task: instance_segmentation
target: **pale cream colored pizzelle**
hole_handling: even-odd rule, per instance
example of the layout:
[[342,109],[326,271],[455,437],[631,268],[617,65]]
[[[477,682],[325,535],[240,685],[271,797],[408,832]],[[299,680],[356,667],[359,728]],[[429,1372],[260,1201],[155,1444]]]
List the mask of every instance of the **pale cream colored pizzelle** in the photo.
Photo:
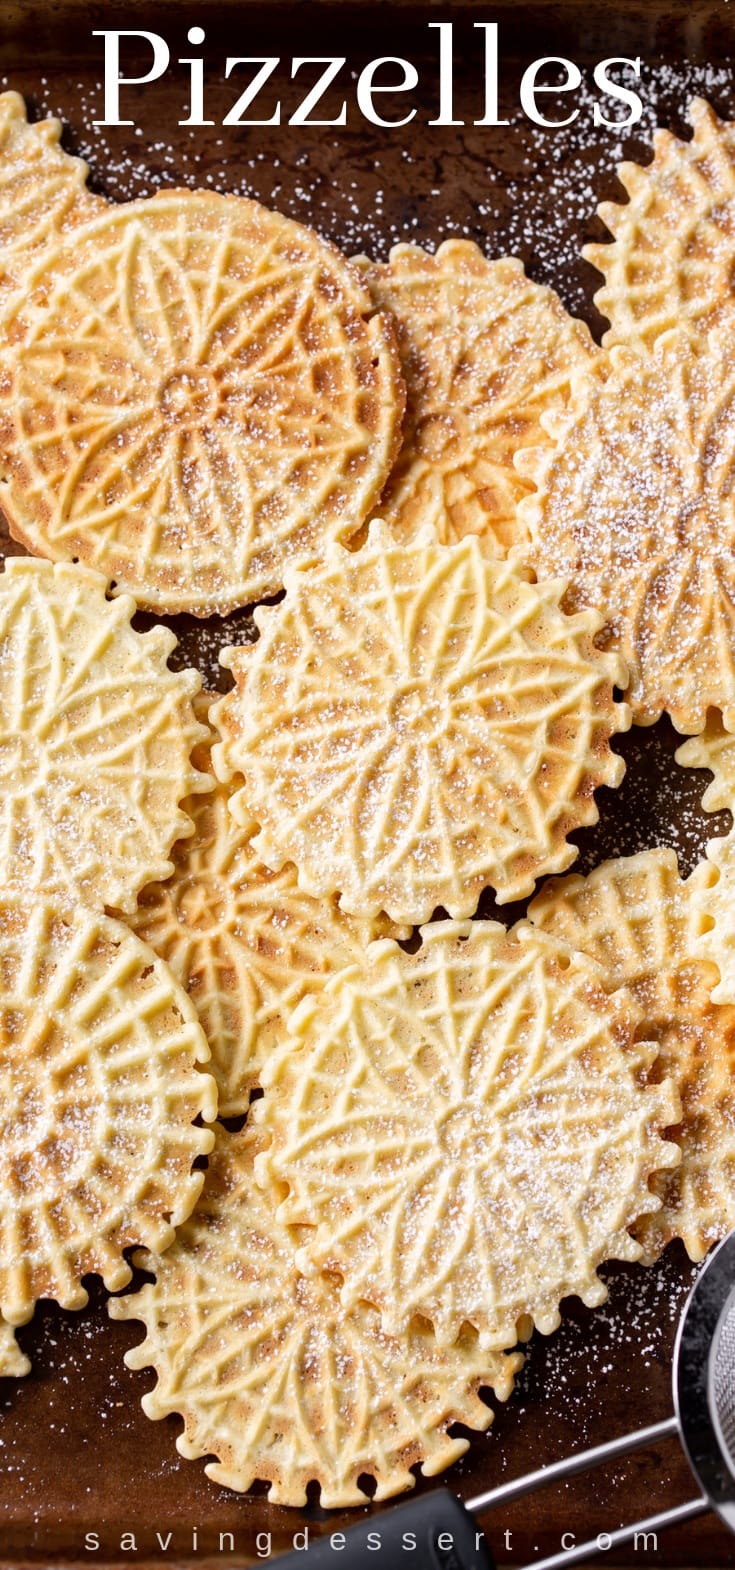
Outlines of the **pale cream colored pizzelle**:
[[57,560],[80,559],[154,610],[205,615],[228,611],[281,589],[286,564],[317,558],[327,539],[351,537],[370,514],[398,449],[404,396],[392,323],[374,309],[355,269],[313,231],[246,199],[201,191],[167,191],[135,203],[106,207],[101,217],[45,248],[26,275],[24,291],[6,315],[0,358],[0,499],[14,536],[33,552]]
[[[717,967],[719,978],[711,993],[714,1002],[735,1005],[735,827],[726,835],[713,838],[706,846],[706,860],[698,866],[694,897],[697,922],[697,954]],[[676,761],[682,766],[709,770],[714,775],[702,798],[702,807],[709,812],[728,810],[735,816],[735,736],[726,727],[719,715],[710,714],[703,734],[692,738],[677,750]]]
[[122,1251],[135,1243],[164,1250],[195,1203],[204,1176],[192,1163],[212,1148],[213,1134],[193,1120],[213,1121],[217,1108],[215,1083],[200,1067],[210,1055],[192,1004],[156,955],[121,923],[89,910],[38,894],[33,898],[9,885],[0,889],[0,1312],[12,1326],[27,1322],[39,1297],[53,1297],[63,1308],[80,1308],[88,1300],[81,1278],[97,1272],[112,1291],[128,1283],[132,1273]]
[[206,730],[196,720],[191,701],[201,683],[197,671],[170,671],[166,660],[177,644],[172,632],[159,626],[142,635],[131,626],[136,604],[128,595],[107,600],[105,578],[82,567],[11,558],[0,576],[0,860],[6,877],[31,889],[68,889],[91,905],[133,910],[137,891],[152,878],[166,878],[174,866],[168,855],[175,840],[192,832],[192,821],[180,805],[183,798],[210,788],[212,782],[192,765],[190,751]]
[[219,1130],[200,1201],[163,1258],[147,1255],[140,1261],[156,1278],[134,1295],[110,1301],[112,1318],[143,1320],[147,1338],[125,1355],[130,1368],[154,1367],[158,1377],[154,1389],[142,1397],[144,1410],[152,1420],[179,1413],[186,1424],[176,1446],[189,1459],[215,1454],[205,1469],[212,1481],[243,1491],[257,1480],[269,1482],[269,1502],[303,1507],[310,1481],[320,1484],[322,1507],[365,1505],[362,1479],[375,1479],[377,1501],[415,1486],[412,1466],[432,1477],[467,1450],[468,1439],[448,1433],[454,1423],[485,1431],[493,1413],[477,1394],[484,1385],[505,1401],[522,1357],[480,1351],[477,1337],[465,1329],[452,1348],[440,1348],[426,1323],[415,1319],[396,1337],[384,1333],[376,1310],[362,1301],[345,1310],[339,1302],[339,1280],[326,1274],[301,1275],[294,1259],[300,1233],[277,1220],[275,1195],[258,1190],[253,1173],[253,1156],[263,1143],[250,1132],[230,1136]]
[[6,312],[15,291],[26,287],[29,269],[41,251],[64,240],[68,233],[82,223],[90,221],[108,207],[104,199],[86,189],[87,165],[79,158],[68,155],[60,146],[61,124],[56,118],[50,118],[29,124],[23,99],[15,92],[0,93],[0,318]]
[[510,547],[524,542],[516,505],[529,488],[513,465],[513,454],[521,447],[549,440],[539,420],[542,412],[569,402],[572,370],[581,375],[600,355],[585,324],[569,316],[555,292],[528,279],[520,261],[507,257],[489,261],[473,242],[453,239],[442,243],[434,255],[410,243],[394,246],[387,263],[376,264],[357,258],[376,307],[391,313],[396,325],[407,400],[402,447],[380,501],[379,512],[399,540],[412,539],[421,527],[430,522],[443,542],[453,542],[474,531],[492,556],[505,558]]
[[697,957],[698,916],[696,903],[699,876],[681,880],[674,850],[657,849],[605,862],[586,877],[575,876],[548,882],[529,907],[529,918],[547,932],[602,964],[610,986],[628,985],[642,1011],[644,1036],[659,1043],[661,1069],[678,1083],[684,1117],[675,1135],[683,1153],[679,1167],[653,1176],[650,1187],[662,1202],[661,1209],[644,1216],[632,1230],[643,1246],[645,1263],[652,1263],[675,1236],[682,1239],[692,1260],[701,1261],[710,1246],[735,1227],[735,1007],[717,1005],[710,997],[718,973],[712,962]]
[[529,553],[539,577],[564,575],[572,582],[567,605],[602,607],[609,622],[611,646],[620,651],[631,672],[628,696],[635,724],[651,724],[666,710],[680,732],[695,733],[704,729],[708,707],[719,707],[735,725],[735,501],[729,478],[735,441],[735,349],[732,334],[711,334],[708,352],[695,350],[682,329],[659,336],[650,354],[622,348],[612,349],[609,375],[585,378],[583,400],[576,413],[552,416],[546,422],[556,447],[526,450],[516,459],[537,490],[519,504],[534,543]]
[[0,1318],[0,1377],[10,1377],[15,1378],[22,1377],[29,1373],[31,1366],[29,1358],[22,1352],[17,1342],[14,1329]]
[[[340,911],[334,897],[317,901],[299,889],[295,868],[288,864],[274,873],[263,864],[251,844],[258,825],[238,826],[228,807],[233,788],[212,781],[212,792],[190,797],[184,804],[194,823],[194,835],[178,842],[173,851],[174,872],[166,882],[146,886],[128,923],[167,963],[195,1005],[212,1053],[211,1070],[218,1084],[220,1117],[232,1117],[246,1112],[262,1066],[275,1042],[281,1039],[286,1018],[305,993],[321,987],[331,975],[360,956],[371,939],[391,932],[390,922],[352,918]],[[206,774],[210,771],[209,744],[201,743],[194,750],[193,763]],[[196,710],[204,719],[208,707],[204,702]],[[391,934],[407,936],[410,929],[403,928]]]
[[238,819],[256,818],[261,827],[253,845],[268,867],[296,864],[301,889],[319,898],[339,892],[342,909],[369,918],[384,910],[394,921],[418,923],[442,905],[455,918],[473,914],[483,887],[491,884],[502,902],[523,897],[545,871],[565,869],[578,853],[566,835],[598,817],[593,793],[599,784],[618,785],[625,765],[609,746],[610,735],[629,726],[628,708],[613,701],[613,688],[627,679],[619,658],[598,652],[593,641],[602,619],[592,611],[569,618],[558,608],[564,584],[532,585],[514,565],[487,560],[473,535],[451,546],[439,544],[431,529],[404,545],[396,544],[384,523],[373,522],[366,545],[355,554],[333,545],[317,569],[287,574],[285,601],[256,611],[259,641],[221,656],[235,677],[235,688],[211,713],[223,739],[213,750],[214,769],[225,782],[241,772],[245,782],[230,803]]
[[264,1098],[252,1109],[273,1143],[255,1162],[260,1183],[287,1187],[278,1215],[289,1224],[317,1223],[299,1247],[301,1268],[336,1268],[344,1277],[342,1300],[346,1308],[364,1298],[380,1307],[386,1332],[398,1335],[417,1312],[431,1320],[441,1345],[450,1345],[467,1320],[487,1349],[510,1347],[531,1321],[545,1334],[557,1328],[561,1298],[576,1294],[592,1307],[607,1297],[596,1267],[608,1258],[639,1259],[643,1251],[628,1230],[661,1203],[648,1186],[653,1174],[677,1165],[680,1151],[661,1136],[681,1115],[673,1082],[652,1083],[657,1046],[637,1041],[638,1008],[626,989],[610,995],[598,966],[525,923],[508,932],[495,922],[435,923],[422,929],[420,950],[410,955],[389,939],[369,946],[363,965],[341,973],[316,1000],[305,999],[289,1022],[290,1037],[263,1069]]
[[720,120],[705,100],[695,97],[688,109],[694,136],[686,142],[661,129],[655,132],[653,161],[644,168],[630,161],[619,166],[618,175],[630,199],[624,204],[602,202],[597,212],[615,239],[610,243],[586,245],[582,253],[604,276],[605,282],[594,298],[598,308],[611,324],[602,341],[607,348],[616,343],[639,344],[649,349],[657,337],[672,326],[683,326],[694,342],[701,342],[715,324],[731,317],[735,301],[731,279],[735,262],[735,124]]

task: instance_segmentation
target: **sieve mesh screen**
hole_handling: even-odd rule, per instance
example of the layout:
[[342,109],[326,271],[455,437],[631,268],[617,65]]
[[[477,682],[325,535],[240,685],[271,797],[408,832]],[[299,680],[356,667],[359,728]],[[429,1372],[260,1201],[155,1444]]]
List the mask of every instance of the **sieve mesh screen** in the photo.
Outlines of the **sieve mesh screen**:
[[735,1288],[730,1293],[720,1316],[713,1341],[710,1366],[710,1393],[711,1415],[724,1457],[727,1461],[731,1471],[735,1472]]

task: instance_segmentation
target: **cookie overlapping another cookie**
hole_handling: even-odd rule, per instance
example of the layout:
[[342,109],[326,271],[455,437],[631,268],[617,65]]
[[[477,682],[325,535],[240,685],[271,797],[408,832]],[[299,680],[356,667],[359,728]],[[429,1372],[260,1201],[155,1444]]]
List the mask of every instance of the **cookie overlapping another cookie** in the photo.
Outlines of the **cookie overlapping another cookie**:
[[575,379],[602,359],[585,325],[568,314],[554,291],[527,278],[521,262],[511,257],[488,260],[474,243],[455,239],[444,241],[433,255],[411,244],[395,245],[386,264],[357,259],[376,307],[389,313],[395,321],[407,397],[402,446],[377,509],[398,541],[411,540],[424,525],[433,525],[441,542],[454,543],[469,532],[476,533],[491,556],[503,558],[526,538],[516,505],[528,487],[512,464],[515,451],[547,440],[540,415],[569,402]]
[[256,1131],[229,1136],[220,1130],[197,1207],[163,1257],[146,1254],[139,1262],[156,1277],[136,1294],[110,1301],[109,1310],[115,1320],[142,1319],[147,1338],[125,1356],[130,1368],[154,1367],[158,1376],[154,1389],[143,1397],[144,1411],[155,1420],[179,1412],[186,1425],[176,1447],[188,1459],[215,1454],[205,1469],[213,1481],[241,1491],[257,1480],[268,1481],[270,1503],[304,1506],[309,1482],[318,1482],[322,1507],[365,1505],[364,1478],[374,1478],[377,1501],[415,1486],[415,1466],[432,1477],[467,1450],[468,1440],[449,1431],[457,1424],[484,1431],[492,1421],[492,1409],[478,1397],[482,1387],[507,1400],[521,1356],[481,1351],[477,1337],[466,1328],[451,1348],[439,1348],[429,1326],[418,1318],[393,1337],[381,1329],[379,1313],[365,1301],[342,1307],[338,1279],[325,1273],[302,1275],[296,1263],[296,1248],[304,1233],[278,1220],[275,1194],[260,1191],[254,1179],[254,1157],[264,1146]]
[[52,1297],[64,1308],[80,1308],[88,1300],[82,1277],[96,1271],[113,1291],[126,1284],[132,1273],[123,1251],[135,1243],[163,1249],[173,1240],[175,1226],[191,1211],[204,1179],[193,1162],[212,1148],[213,1134],[194,1120],[213,1121],[217,1110],[215,1081],[201,1068],[210,1054],[192,1005],[151,949],[118,922],[52,895],[34,895],[8,885],[0,889],[0,1310],[10,1325],[27,1322],[39,1297]]
[[105,578],[79,566],[11,558],[0,576],[0,859],[4,876],[32,891],[64,891],[99,909],[110,906],[125,912],[134,908],[136,892],[151,878],[167,876],[173,865],[168,855],[175,840],[192,832],[192,821],[181,807],[181,799],[211,787],[211,781],[191,764],[191,748],[206,732],[196,720],[191,702],[201,683],[196,671],[171,671],[166,662],[177,641],[163,626],[141,634],[130,624],[136,608],[130,596],[107,599]]
[[[209,742],[201,742],[194,748],[193,763],[211,780],[212,792],[188,798],[184,805],[194,824],[194,834],[173,846],[174,873],[164,882],[152,883],[142,890],[128,924],[165,960],[194,1003],[212,1052],[211,1071],[218,1084],[220,1118],[245,1114],[269,1052],[282,1035],[286,1018],[303,996],[360,956],[370,940],[382,935],[409,935],[410,928],[396,929],[385,919],[360,919],[341,912],[334,897],[316,900],[299,888],[295,868],[287,863],[278,873],[266,868],[252,844],[258,825],[237,823],[228,807],[235,785],[224,786],[211,777]],[[204,719],[210,701],[202,699],[196,709]]]
[[637,1039],[639,1016],[630,993],[610,993],[598,966],[525,923],[507,932],[498,923],[435,922],[421,929],[421,948],[409,955],[390,939],[369,946],[363,963],[335,977],[317,999],[303,1001],[289,1022],[289,1037],[264,1067],[264,1095],[252,1112],[272,1143],[255,1159],[258,1181],[284,1196],[277,1214],[285,1223],[308,1226],[297,1257],[303,1269],[330,1268],[345,1278],[340,1298],[346,1308],[364,1299],[379,1306],[387,1334],[399,1334],[416,1313],[430,1319],[441,1345],[451,1345],[467,1321],[477,1330],[482,1347],[495,1350],[513,1346],[528,1320],[547,1334],[559,1325],[561,1298],[576,1293],[591,1307],[607,1296],[596,1267],[608,1258],[639,1259],[642,1253],[629,1228],[661,1204],[648,1185],[654,1173],[676,1166],[681,1152],[661,1134],[680,1120],[680,1102],[671,1080],[651,1081],[658,1047]]
[[564,583],[531,584],[512,564],[488,561],[474,535],[451,546],[438,543],[431,529],[404,546],[394,542],[386,525],[374,522],[367,543],[355,554],[334,545],[317,568],[287,574],[285,601],[256,613],[259,642],[221,656],[235,676],[235,689],[214,708],[212,718],[224,740],[213,749],[214,767],[224,782],[241,773],[244,783],[231,799],[231,810],[260,823],[255,850],[274,869],[293,861],[301,888],[319,898],[339,891],[341,909],[367,918],[384,911],[397,923],[426,921],[439,905],[457,919],[473,914],[484,886],[491,885],[502,903],[529,894],[538,875],[567,867],[577,854],[567,835],[597,817],[595,788],[619,783],[625,768],[609,739],[630,724],[627,706],[614,701],[613,688],[626,682],[621,660],[594,647],[602,619],[590,610],[569,617],[559,609]]
[[136,203],[109,205],[70,235],[51,233],[25,272],[24,287],[0,313],[0,499],[14,537],[37,554],[56,560],[79,559],[158,612],[224,613],[280,590],[288,563],[315,559],[327,539],[350,539],[370,515],[398,449],[404,397],[391,321],[373,307],[355,269],[314,231],[247,199],[201,191],[166,191]]
[[644,1216],[633,1228],[648,1264],[655,1261],[672,1238],[681,1237],[692,1260],[701,1261],[710,1246],[735,1226],[735,1007],[721,1006],[710,997],[718,974],[712,960],[699,957],[697,900],[702,868],[683,881],[673,849],[656,849],[602,863],[587,878],[576,875],[546,883],[529,907],[529,918],[548,933],[589,955],[602,966],[609,985],[629,987],[641,1010],[643,1034],[659,1043],[661,1071],[674,1079],[680,1091],[683,1117],[674,1134],[682,1153],[680,1166],[651,1178],[652,1191],[662,1200],[661,1208]]
[[583,254],[604,276],[605,282],[594,298],[597,308],[611,323],[602,340],[607,349],[617,342],[650,349],[658,336],[672,327],[680,325],[695,344],[703,344],[711,327],[733,315],[732,269],[735,256],[735,126],[720,119],[705,100],[694,97],[688,110],[694,134],[687,142],[660,128],[654,135],[654,158],[646,168],[629,161],[618,166],[618,175],[629,197],[626,203],[603,202],[597,212],[614,237],[612,242],[584,246]]

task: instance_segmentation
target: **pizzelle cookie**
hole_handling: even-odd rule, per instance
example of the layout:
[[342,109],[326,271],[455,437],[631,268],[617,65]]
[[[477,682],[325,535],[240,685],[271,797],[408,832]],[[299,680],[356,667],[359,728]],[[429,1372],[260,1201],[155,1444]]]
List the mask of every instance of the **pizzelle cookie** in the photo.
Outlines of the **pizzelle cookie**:
[[515,1344],[520,1321],[548,1333],[558,1326],[560,1299],[574,1293],[593,1306],[607,1296],[596,1267],[608,1258],[639,1259],[642,1252],[628,1228],[661,1205],[648,1187],[652,1174],[677,1164],[679,1150],[660,1136],[681,1114],[672,1082],[647,1083],[658,1049],[636,1041],[637,1006],[626,990],[610,996],[597,966],[524,923],[508,932],[498,924],[437,922],[421,929],[422,948],[410,955],[388,939],[369,946],[364,964],[335,978],[317,1000],[305,1000],[289,1021],[291,1037],[263,1069],[264,1098],[253,1109],[274,1142],[255,1162],[259,1182],[288,1188],[278,1214],[289,1224],[317,1222],[297,1255],[303,1266],[334,1268],[344,1275],[343,1305],[366,1299],[381,1309],[385,1331],[397,1335],[417,1312],[430,1320],[442,1345],[451,1344],[466,1320],[477,1329],[481,1345],[495,1350]]
[[696,352],[682,330],[659,336],[650,355],[620,348],[611,350],[612,368],[606,378],[587,376],[581,408],[546,421],[557,446],[520,453],[517,460],[538,488],[520,504],[534,543],[529,554],[540,576],[566,575],[573,584],[567,603],[604,608],[614,643],[630,668],[629,700],[635,723],[651,724],[666,710],[678,730],[691,734],[704,728],[708,706],[720,707],[735,722],[735,506],[730,478],[735,446],[735,357],[730,336],[711,334],[709,352]]
[[439,545],[431,530],[400,546],[382,523],[372,523],[367,544],[356,554],[334,545],[318,569],[288,572],[286,598],[279,606],[256,611],[259,641],[221,656],[235,676],[235,689],[211,711],[224,741],[212,750],[215,770],[225,782],[242,772],[244,784],[231,801],[240,820],[253,816],[261,826],[253,846],[268,866],[297,865],[300,887],[318,897],[338,892],[342,909],[369,917],[383,910],[395,921],[418,923],[442,905],[455,918],[473,914],[483,887],[491,884],[502,902],[523,897],[543,871],[567,867],[578,852],[565,838],[572,829],[596,820],[595,788],[619,783],[625,765],[610,749],[609,737],[629,724],[627,708],[613,701],[613,685],[625,685],[620,661],[593,647],[600,617],[588,611],[570,618],[558,608],[564,584],[533,585],[510,563],[488,561],[474,535],[452,546]]
[[644,1248],[644,1261],[653,1263],[673,1237],[681,1237],[691,1258],[697,1261],[735,1225],[735,1007],[721,1007],[709,998],[718,973],[711,963],[698,958],[695,896],[698,879],[681,880],[674,850],[657,849],[603,863],[588,876],[550,880],[531,904],[528,917],[545,931],[600,962],[612,986],[628,985],[641,1009],[645,1037],[659,1042],[661,1069],[678,1084],[684,1116],[675,1136],[682,1149],[682,1163],[673,1171],[656,1174],[651,1181],[652,1190],[662,1201],[661,1209],[645,1215],[632,1230]]
[[719,318],[731,316],[734,303],[732,273],[735,260],[735,125],[720,120],[704,99],[694,98],[689,111],[693,132],[691,141],[683,142],[664,129],[655,132],[653,161],[645,168],[630,161],[619,166],[618,175],[630,199],[624,204],[602,203],[597,211],[614,238],[612,243],[586,245],[582,254],[604,275],[605,283],[595,296],[595,305],[611,324],[602,343],[641,343],[649,349],[659,333],[681,323],[695,341],[701,341]]
[[[228,809],[232,788],[212,781],[212,793],[190,797],[184,804],[194,823],[194,834],[173,847],[173,876],[143,889],[129,924],[165,960],[194,1003],[212,1052],[211,1070],[218,1084],[220,1117],[232,1117],[246,1112],[263,1063],[275,1042],[282,1037],[285,1019],[305,993],[319,987],[334,973],[359,957],[370,940],[389,931],[389,923],[347,917],[332,899],[316,900],[299,890],[295,869],[287,863],[277,874],[265,867],[252,846],[256,824],[239,827]],[[206,775],[210,769],[209,744],[202,742],[194,750],[193,761]],[[204,718],[207,706],[201,702],[196,711]]]
[[213,1133],[193,1124],[198,1115],[211,1122],[217,1110],[215,1082],[198,1068],[210,1055],[193,1007],[159,958],[122,924],[86,909],[5,886],[0,893],[0,1313],[11,1325],[26,1323],[39,1297],[53,1297],[63,1308],[79,1308],[88,1301],[81,1277],[96,1271],[112,1291],[126,1284],[132,1274],[122,1252],[133,1243],[164,1250],[199,1195],[203,1173],[191,1170],[195,1158],[212,1149]]
[[176,1446],[187,1459],[215,1454],[205,1469],[212,1481],[243,1491],[258,1479],[270,1483],[269,1502],[303,1507],[308,1483],[318,1481],[325,1507],[360,1505],[367,1499],[359,1480],[367,1474],[375,1479],[377,1501],[415,1486],[411,1468],[420,1462],[422,1475],[432,1476],[463,1454],[469,1441],[447,1433],[456,1422],[482,1431],[490,1425],[493,1413],[478,1397],[480,1386],[490,1387],[501,1401],[509,1396],[521,1357],[481,1352],[476,1338],[466,1330],[451,1349],[440,1348],[426,1323],[415,1320],[395,1338],[382,1331],[377,1311],[364,1302],[344,1310],[339,1301],[339,1281],[325,1273],[302,1277],[294,1260],[299,1233],[276,1219],[274,1196],[260,1192],[253,1178],[253,1157],[261,1145],[251,1132],[231,1136],[219,1131],[201,1199],[162,1259],[146,1255],[140,1262],[157,1278],[134,1295],[110,1301],[112,1318],[143,1320],[147,1338],[125,1355],[131,1368],[155,1367],[159,1380],[143,1399],[143,1408],[152,1420],[181,1413],[186,1427]]
[[53,117],[29,125],[22,97],[14,92],[0,93],[0,319],[7,310],[10,299],[17,288],[25,288],[29,268],[40,252],[64,239],[69,231],[105,211],[106,201],[86,189],[87,166],[81,159],[67,155],[60,146],[61,124]]
[[[696,953],[716,966],[720,978],[710,992],[714,1002],[735,1005],[735,827],[726,835],[713,838],[706,846],[706,860],[699,865],[693,885],[693,898],[697,921]],[[711,770],[713,777],[702,798],[702,806],[707,811],[729,810],[735,817],[735,736],[725,727],[720,716],[710,713],[703,733],[689,740],[676,751],[676,760],[681,766]]]
[[25,1376],[30,1370],[31,1366],[30,1361],[18,1345],[13,1328],[0,1318],[0,1377],[9,1377],[16,1378]]
[[509,547],[523,542],[516,507],[528,487],[513,465],[513,453],[521,447],[547,441],[539,415],[569,401],[572,371],[580,375],[600,356],[585,325],[569,316],[554,290],[531,282],[518,259],[487,260],[475,243],[449,239],[432,255],[415,245],[394,246],[387,264],[373,264],[358,258],[375,306],[391,313],[396,324],[407,398],[402,448],[380,502],[379,512],[399,540],[412,539],[423,524],[432,523],[441,542],[455,542],[469,532],[477,533],[492,556],[506,557]]
[[103,577],[80,567],[11,558],[0,576],[0,859],[6,877],[29,888],[68,888],[96,907],[134,908],[136,891],[151,878],[164,878],[173,868],[168,854],[175,839],[192,832],[191,820],[180,807],[181,798],[208,788],[211,782],[191,765],[191,748],[205,732],[195,719],[191,699],[201,683],[197,672],[168,670],[167,658],[177,643],[171,631],[159,626],[142,635],[130,625],[136,603],[126,595],[109,602]]
[[28,274],[23,295],[6,317],[0,392],[0,498],[14,536],[39,556],[85,562],[154,610],[220,614],[281,589],[286,563],[315,559],[327,539],[354,535],[373,508],[396,453],[404,398],[392,325],[377,313],[354,268],[314,232],[247,199],[200,191],[169,191],[139,202],[107,207],[99,218],[45,249]]

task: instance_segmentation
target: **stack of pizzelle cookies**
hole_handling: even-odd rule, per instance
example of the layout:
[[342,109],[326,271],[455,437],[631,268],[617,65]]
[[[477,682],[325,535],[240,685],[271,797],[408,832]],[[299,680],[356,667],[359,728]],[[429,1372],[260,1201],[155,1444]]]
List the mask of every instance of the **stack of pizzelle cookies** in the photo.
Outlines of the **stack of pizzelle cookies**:
[[200,681],[195,671],[174,673],[166,663],[176,639],[163,626],[141,635],[131,624],[136,605],[130,596],[108,599],[106,579],[83,567],[17,558],[7,561],[0,582],[0,833],[3,843],[0,894],[0,987],[2,1110],[0,1117],[0,1317],[2,1372],[25,1373],[12,1328],[27,1322],[39,1297],[51,1297],[66,1308],[78,1308],[88,1301],[81,1277],[96,1271],[113,1291],[132,1277],[123,1251],[134,1244],[165,1248],[195,1203],[204,1179],[193,1163],[211,1150],[217,1104],[215,1080],[201,1068],[211,1054],[191,1000],[156,954],[119,918],[134,909],[140,886],[171,871],[170,846],[193,828],[180,800],[208,789],[208,779],[191,764],[190,751],[203,731],[190,701]]
[[[587,878],[560,878],[578,853],[568,836],[598,818],[594,791],[623,777],[613,737],[666,711],[686,735],[679,762],[713,769],[706,807],[732,804],[735,752],[727,535],[714,513],[728,508],[728,329],[732,246],[725,192],[733,131],[699,105],[692,146],[665,139],[649,170],[624,169],[630,204],[603,212],[616,241],[593,251],[612,328],[603,347],[512,259],[489,261],[470,243],[395,247],[388,262],[349,261],[314,232],[248,200],[188,190],[115,206],[87,191],[85,166],[62,151],[56,121],[28,124],[20,98],[0,96],[0,496],[13,538],[42,560],[13,559],[0,579],[1,1069],[6,1089],[0,1143],[0,1353],[6,1373],[25,1371],[13,1333],[42,1295],[78,1308],[89,1270],[117,1292],[130,1278],[127,1247],[153,1279],[109,1308],[147,1328],[127,1363],[157,1371],[145,1412],[184,1417],[178,1449],[232,1489],[267,1481],[271,1500],[300,1506],[314,1482],[327,1506],[385,1498],[442,1469],[467,1447],[454,1426],[487,1429],[493,1413],[480,1393],[511,1394],[521,1338],[556,1328],[565,1296],[601,1303],[604,1260],[654,1261],[677,1236],[697,1260],[735,1221],[731,1084],[735,1021],[727,880],[735,852],[725,840],[686,881],[665,849],[606,863]],[[212,702],[195,673],[170,671],[171,633],[133,629],[133,610],[219,615],[285,591],[281,602],[255,611],[256,643],[222,651],[232,690]],[[524,922],[472,920],[488,887],[500,905],[535,895]]]

